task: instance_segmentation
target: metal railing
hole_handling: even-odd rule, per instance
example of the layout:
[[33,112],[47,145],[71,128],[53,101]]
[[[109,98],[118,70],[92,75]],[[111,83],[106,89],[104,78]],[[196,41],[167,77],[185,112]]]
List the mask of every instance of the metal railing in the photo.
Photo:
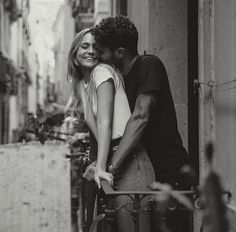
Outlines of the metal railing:
[[[139,225],[140,227],[139,215],[140,211],[146,211],[152,212],[155,208],[155,199],[150,199],[147,207],[145,208],[142,207],[142,200],[147,196],[157,196],[164,193],[161,191],[115,191],[110,185],[107,181],[102,180],[101,182],[102,190],[99,195],[98,200],[98,204],[99,220],[94,220],[96,225],[99,221],[98,231],[100,232],[107,231],[105,232],[114,231],[113,225],[114,227],[115,216],[116,212],[122,208],[127,206],[128,204],[134,206],[129,210],[133,218],[134,223],[136,232],[140,231]],[[199,192],[195,190],[186,190],[180,191],[176,190],[172,190],[172,191],[188,196],[192,200],[194,205],[196,209],[201,209],[199,197]],[[119,208],[115,208],[113,202],[115,197],[119,196],[124,195],[129,197],[131,199],[131,203],[125,204]],[[187,209],[176,202],[167,209],[172,210],[180,209],[183,210]],[[92,232],[96,226],[92,224],[90,232]]]

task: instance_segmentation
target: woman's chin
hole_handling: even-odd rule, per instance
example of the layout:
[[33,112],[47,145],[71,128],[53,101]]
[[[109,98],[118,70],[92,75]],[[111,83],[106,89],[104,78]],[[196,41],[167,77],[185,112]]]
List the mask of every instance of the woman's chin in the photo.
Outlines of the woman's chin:
[[98,61],[94,62],[88,61],[89,62],[84,62],[84,64],[82,66],[87,69],[93,69],[98,63]]

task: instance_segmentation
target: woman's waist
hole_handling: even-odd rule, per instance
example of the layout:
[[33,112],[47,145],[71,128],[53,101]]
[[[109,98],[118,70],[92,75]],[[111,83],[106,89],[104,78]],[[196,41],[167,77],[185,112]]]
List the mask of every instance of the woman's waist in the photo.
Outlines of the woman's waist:
[[119,145],[121,140],[121,137],[113,139],[112,139],[110,143],[110,148],[108,156],[108,161],[110,161],[113,155],[118,148]]
[[120,145],[121,137],[113,139],[112,139],[110,143],[110,150],[115,151],[117,150],[119,143]]

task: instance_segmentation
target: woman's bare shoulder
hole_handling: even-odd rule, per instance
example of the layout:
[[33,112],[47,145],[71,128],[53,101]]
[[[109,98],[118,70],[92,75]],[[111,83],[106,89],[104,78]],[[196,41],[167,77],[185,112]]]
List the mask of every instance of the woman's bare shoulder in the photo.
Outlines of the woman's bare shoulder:
[[104,63],[101,62],[97,64],[94,68],[92,72],[95,73],[93,72],[100,71],[106,71],[113,72],[114,70],[114,69],[111,65]]

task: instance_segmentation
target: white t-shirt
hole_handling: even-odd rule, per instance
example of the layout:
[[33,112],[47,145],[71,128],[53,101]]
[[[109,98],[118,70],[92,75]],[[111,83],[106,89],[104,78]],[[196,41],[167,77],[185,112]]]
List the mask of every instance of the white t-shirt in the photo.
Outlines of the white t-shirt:
[[92,70],[89,83],[86,85],[84,80],[81,80],[79,86],[79,90],[83,105],[85,121],[93,133],[96,138],[98,133],[97,130],[97,88],[104,82],[111,78],[113,79],[115,89],[114,100],[113,127],[112,125],[112,140],[120,137],[123,135],[125,127],[129,118],[131,114],[129,105],[127,97],[124,90],[124,82],[122,76],[118,70],[104,63],[100,63]]

